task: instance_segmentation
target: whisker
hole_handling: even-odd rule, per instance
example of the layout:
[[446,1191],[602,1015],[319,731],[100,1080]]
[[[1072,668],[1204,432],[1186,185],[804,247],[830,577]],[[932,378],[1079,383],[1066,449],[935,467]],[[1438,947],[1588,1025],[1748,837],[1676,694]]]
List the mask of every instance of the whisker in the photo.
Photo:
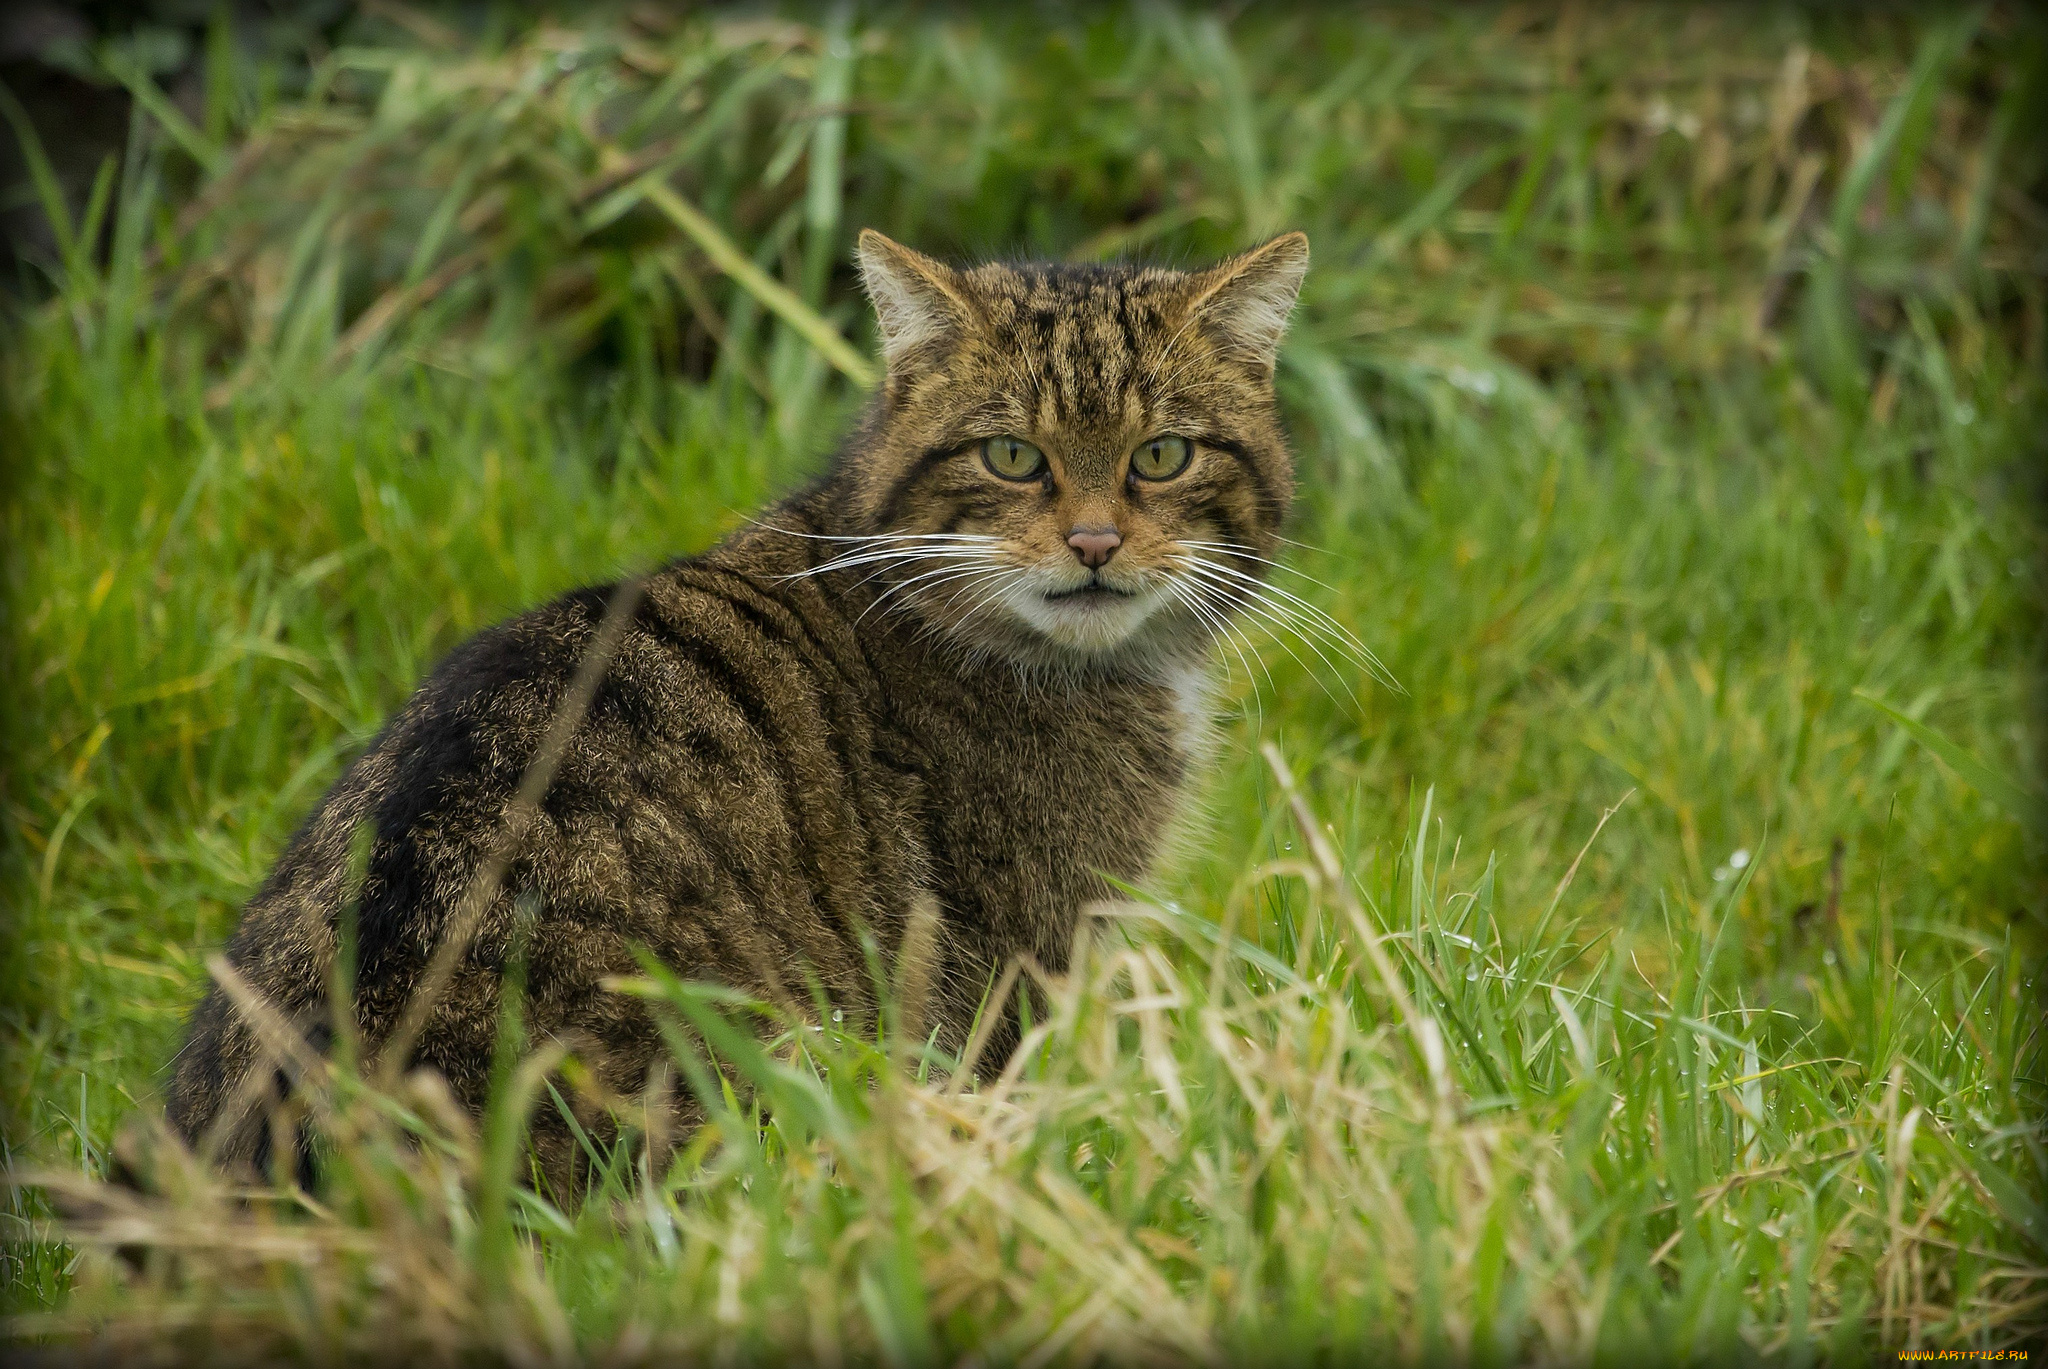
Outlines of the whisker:
[[[1274,533],[1274,540],[1288,546],[1319,555],[1331,557],[1340,557],[1344,554],[1327,548]],[[1224,547],[1252,553],[1255,549],[1233,543],[1203,543],[1202,545]]]
[[1022,573],[1012,567],[1012,575],[995,577],[995,587],[982,593],[969,605],[963,619],[969,619],[1010,594],[1022,579]]
[[833,571],[851,569],[862,565],[934,559],[985,559],[992,545],[972,548],[948,546],[910,546],[854,551],[804,570],[776,577],[781,580],[803,579]]
[[1337,557],[1342,554],[1331,549],[1308,543],[1276,534],[1276,540],[1298,549],[1325,556]]
[[[1270,584],[1228,566],[1195,557],[1212,569],[1256,587],[1260,593],[1278,596],[1294,605],[1308,619],[1301,628],[1321,632],[1333,646],[1341,645],[1345,654],[1355,659],[1375,680],[1398,694],[1406,692],[1394,675],[1365,643],[1330,614],[1280,586]],[[1224,550],[1275,569],[1286,571],[1333,593],[1341,593],[1336,587],[1297,569],[1262,556],[1241,544],[1200,541],[1189,539],[1179,545]],[[1282,538],[1292,545],[1307,546]]]
[[[1256,698],[1257,681],[1252,668],[1253,657],[1248,657],[1241,642],[1241,635],[1232,629],[1227,618],[1215,607],[1204,602],[1189,583],[1178,579],[1169,579],[1166,584],[1169,594],[1186,607],[1215,635],[1223,640],[1238,657],[1245,670],[1246,683],[1253,691]],[[1268,684],[1271,688],[1271,672],[1267,672]]]
[[864,543],[903,540],[930,540],[995,542],[1002,540],[997,535],[977,533],[911,533],[893,532],[873,534],[828,534],[808,533],[753,519],[748,524],[760,530],[804,539],[833,542]]
[[[1181,546],[1228,552],[1242,559],[1249,560],[1268,567],[1294,575],[1333,593],[1342,593],[1336,587],[1297,568],[1259,554],[1254,549],[1236,543],[1211,542],[1185,539],[1178,542]],[[1306,544],[1292,543],[1291,545],[1302,546]]]
[[1351,644],[1334,635],[1320,623],[1280,601],[1253,592],[1247,594],[1242,602],[1244,610],[1272,625],[1292,632],[1334,671],[1337,667],[1321,649],[1326,646],[1339,657],[1375,679],[1379,678],[1372,661],[1359,655]]
[[1248,592],[1262,598],[1272,607],[1279,608],[1284,602],[1292,611],[1289,616],[1303,618],[1303,629],[1317,631],[1334,646],[1340,646],[1380,682],[1396,692],[1405,692],[1372,650],[1352,632],[1328,613],[1300,596],[1240,571],[1202,558],[1181,558],[1197,570],[1220,574],[1244,586]]
[[993,577],[993,588],[980,594],[968,608],[966,616],[971,616],[1007,595],[1022,581],[1023,571],[1016,567],[1006,567],[1008,574]]
[[[1169,595],[1191,614],[1211,636],[1221,639],[1238,657],[1245,670],[1247,686],[1256,699],[1257,683],[1251,672],[1251,666],[1242,649],[1213,611],[1192,598],[1183,584],[1169,581],[1166,586]],[[1224,666],[1226,681],[1229,677],[1227,661]]]
[[805,573],[815,574],[848,569],[879,562],[902,561],[932,558],[953,558],[984,556],[984,549],[914,547],[880,550],[866,550],[837,557],[811,568]]
[[[1204,558],[1196,558],[1212,568],[1242,580],[1257,584],[1274,592],[1283,595],[1296,602],[1327,618],[1327,613],[1281,587],[1268,585],[1256,577],[1248,575],[1246,573],[1214,561],[1208,561]],[[1292,569],[1240,549],[1232,548],[1252,559],[1279,569]],[[1345,633],[1353,642],[1358,640],[1331,617],[1330,622]],[[1228,546],[1231,544],[1209,544],[1194,542],[1187,542],[1182,545],[1197,546]],[[1323,585],[1324,588],[1337,592],[1333,586]],[[1322,585],[1321,580],[1312,582]],[[1357,642],[1359,646],[1363,647],[1363,642]],[[1294,571],[1295,575],[1303,572]]]
[[[987,568],[976,575],[967,576],[947,595],[946,602],[949,607],[957,604],[963,593],[974,592],[975,598],[959,616],[962,623],[972,620],[987,607],[1001,600],[1014,587],[1021,572],[1013,565]],[[935,622],[926,624],[920,635],[934,638],[942,635],[940,625]],[[902,609],[908,601],[900,601],[891,608]]]
[[957,604],[960,595],[973,590],[976,596],[961,615],[963,621],[971,619],[987,607],[1007,595],[1014,586],[1016,580],[1014,571],[1008,575],[998,573],[989,575],[981,580],[969,580],[956,587],[948,596],[947,602],[949,606]]
[[821,564],[806,573],[813,574],[852,569],[865,565],[928,560],[953,560],[986,559],[989,549],[945,549],[920,547],[855,553]]
[[[995,565],[963,573],[957,579],[950,577],[926,587],[922,592],[929,594],[944,585],[950,586],[943,601],[949,606],[957,604],[961,595],[971,592],[978,594],[976,601],[970,605],[963,617],[968,617],[979,611],[988,596],[981,593],[986,586],[994,586],[997,592],[1001,592],[1014,582],[1019,573],[1016,567]],[[890,606],[892,611],[907,608],[911,598],[907,596]]]
[[1332,677],[1336,678],[1355,707],[1360,701],[1347,682],[1347,677],[1321,648],[1313,634],[1304,630],[1300,624],[1278,612],[1278,607],[1264,603],[1253,596],[1233,601],[1223,597],[1226,590],[1236,590],[1233,586],[1206,583],[1204,589],[1232,610],[1246,613],[1263,621],[1276,642],[1318,685],[1335,702],[1341,702],[1330,690],[1322,675],[1307,663],[1286,639],[1289,634],[1297,636],[1318,658]]
[[970,566],[943,566],[936,570],[924,572],[892,585],[865,608],[855,619],[856,626],[870,612],[886,603],[895,595],[908,592],[921,583],[936,580],[940,585],[954,579],[972,577],[978,574],[993,574],[1010,568],[999,563],[991,563],[984,560]]
[[[853,588],[860,589],[886,573],[891,569],[892,563],[882,565],[855,582]],[[989,559],[984,557],[966,557],[956,559],[968,561],[970,570]],[[893,588],[883,593],[882,598],[887,598],[889,593],[893,592]],[[942,567],[942,569],[957,569],[957,567]]]
[[1277,687],[1270,670],[1245,632],[1230,621],[1228,610],[1220,606],[1210,606],[1209,611],[1217,620],[1219,632],[1243,661],[1247,659],[1246,676],[1255,727],[1262,729],[1264,720],[1263,705],[1254,668],[1265,678],[1266,693],[1277,697]]
[[[1297,635],[1335,677],[1342,681],[1346,676],[1322,649],[1324,643],[1370,674],[1371,664],[1353,656],[1342,641],[1333,639],[1312,620],[1307,620],[1283,602],[1270,599],[1258,592],[1264,588],[1254,581],[1249,589],[1221,581],[1209,580],[1208,584],[1212,591],[1231,590],[1244,596],[1234,607]],[[1292,648],[1283,637],[1276,637],[1280,645],[1321,684],[1321,679]],[[1346,685],[1346,691],[1355,706],[1358,702],[1356,694]],[[1205,568],[1191,564],[1191,572],[1199,577]]]

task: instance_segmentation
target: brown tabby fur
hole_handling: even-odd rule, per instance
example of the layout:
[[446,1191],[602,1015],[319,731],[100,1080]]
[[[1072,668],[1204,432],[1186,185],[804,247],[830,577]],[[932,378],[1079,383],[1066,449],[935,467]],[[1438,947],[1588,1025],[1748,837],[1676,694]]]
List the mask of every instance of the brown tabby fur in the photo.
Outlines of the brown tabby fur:
[[[802,998],[809,975],[855,1015],[873,1009],[863,929],[893,958],[917,906],[938,908],[924,1021],[957,1050],[993,977],[1019,952],[1060,970],[1083,906],[1110,893],[1101,875],[1141,881],[1184,807],[1203,732],[1201,680],[1216,628],[1243,600],[1229,576],[1183,574],[1187,540],[1236,545],[1246,553],[1202,553],[1250,578],[1273,555],[1293,478],[1271,386],[1274,354],[1308,256],[1296,233],[1206,271],[1006,264],[953,269],[866,232],[860,262],[881,322],[888,373],[881,395],[826,475],[714,549],[654,571],[497,892],[409,1058],[438,1070],[471,1109],[484,1102],[514,925],[527,915],[526,1011],[533,1036],[578,1042],[597,1077],[622,1096],[642,1089],[661,1044],[645,1010],[602,983],[637,971],[636,946],[681,974]],[[392,1032],[474,874],[505,827],[509,804],[605,615],[611,586],[575,592],[478,635],[451,654],[319,805],[246,909],[226,959],[281,1014],[315,1031],[325,1022],[357,826],[375,833],[360,873],[355,1018],[370,1050]],[[170,1119],[188,1139],[202,1136],[262,1059],[256,1034],[219,988],[198,1007],[169,1092]],[[1123,543],[1100,573],[1110,588],[1065,602],[1044,599],[1091,574],[1065,540],[1074,527],[1115,528]],[[985,470],[977,443],[1011,433],[1045,452],[1046,478],[1012,483]],[[1134,447],[1162,433],[1194,440],[1192,464],[1174,480],[1141,482],[1127,468]],[[223,1126],[222,1160],[262,1164],[268,1130],[256,1113]],[[570,1173],[567,1129],[541,1110],[535,1142],[552,1171]],[[869,540],[880,534],[945,535],[916,545]]]

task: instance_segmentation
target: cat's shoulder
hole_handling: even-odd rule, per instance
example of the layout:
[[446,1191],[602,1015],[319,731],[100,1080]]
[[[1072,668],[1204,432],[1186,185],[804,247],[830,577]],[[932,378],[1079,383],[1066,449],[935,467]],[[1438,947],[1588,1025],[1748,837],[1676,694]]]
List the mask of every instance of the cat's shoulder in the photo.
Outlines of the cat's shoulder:
[[569,694],[578,671],[599,644],[608,610],[617,602],[630,616],[606,651],[615,658],[630,637],[632,601],[644,599],[644,590],[638,583],[620,582],[578,587],[482,629],[454,646],[421,682],[404,706],[394,715],[372,751],[387,753],[399,769],[416,774],[475,765],[520,765]]

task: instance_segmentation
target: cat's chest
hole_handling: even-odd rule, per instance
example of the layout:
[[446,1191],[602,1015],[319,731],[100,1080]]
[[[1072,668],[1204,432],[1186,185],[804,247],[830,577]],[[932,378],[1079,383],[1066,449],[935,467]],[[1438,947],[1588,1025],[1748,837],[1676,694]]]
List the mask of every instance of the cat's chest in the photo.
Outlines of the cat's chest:
[[1217,743],[1215,716],[1215,687],[1213,677],[1205,665],[1187,664],[1177,668],[1167,675],[1165,682],[1175,745],[1187,769],[1204,766],[1213,758]]
[[1178,813],[1183,792],[1209,751],[1207,678],[1193,669],[1160,682],[1121,682],[1092,689],[990,691],[939,717],[927,736],[935,835],[955,864],[1003,874],[1011,881],[1061,897],[1096,882],[1096,871],[1127,879],[1141,878]]

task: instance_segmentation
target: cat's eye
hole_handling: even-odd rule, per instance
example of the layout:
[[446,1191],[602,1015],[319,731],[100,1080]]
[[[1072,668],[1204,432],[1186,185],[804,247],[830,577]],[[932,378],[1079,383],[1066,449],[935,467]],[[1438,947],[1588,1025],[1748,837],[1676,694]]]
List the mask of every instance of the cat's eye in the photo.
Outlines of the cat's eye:
[[1160,436],[1148,440],[1139,446],[1131,456],[1132,473],[1143,479],[1157,481],[1169,479],[1181,473],[1189,464],[1192,454],[1192,445],[1186,438],[1175,436]]
[[1016,436],[1002,436],[983,440],[980,446],[983,463],[990,472],[1005,480],[1022,481],[1036,478],[1044,472],[1046,463],[1042,450]]

